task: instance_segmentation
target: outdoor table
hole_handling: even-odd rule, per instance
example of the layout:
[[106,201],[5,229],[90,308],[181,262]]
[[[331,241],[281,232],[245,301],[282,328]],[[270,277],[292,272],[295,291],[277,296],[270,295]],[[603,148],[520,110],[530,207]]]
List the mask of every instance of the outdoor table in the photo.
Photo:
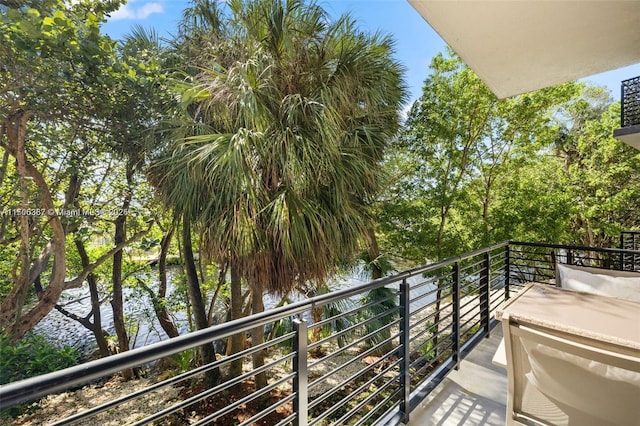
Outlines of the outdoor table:
[[640,302],[617,298],[578,292],[562,289],[548,285],[531,284],[517,296],[512,299],[504,308],[496,312],[496,319],[501,320],[506,313],[514,321],[521,320],[565,333],[570,333],[591,340],[594,346],[607,349],[611,345],[618,347],[624,353],[629,353],[637,355],[640,350]]
[[632,426],[640,426],[640,302],[631,300],[569,290],[547,285],[532,284],[496,313],[496,318],[502,321],[505,344],[498,349],[493,362],[506,368],[508,373],[507,425],[529,424],[524,419],[539,419],[543,424],[592,426],[606,424]]

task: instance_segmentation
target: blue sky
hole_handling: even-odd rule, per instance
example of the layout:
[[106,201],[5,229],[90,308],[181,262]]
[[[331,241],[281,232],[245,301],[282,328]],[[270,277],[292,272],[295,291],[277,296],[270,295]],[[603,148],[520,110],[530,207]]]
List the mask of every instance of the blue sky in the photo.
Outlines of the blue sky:
[[[378,31],[391,34],[396,41],[396,57],[406,68],[406,77],[411,102],[420,96],[423,82],[428,73],[428,66],[433,56],[445,49],[445,43],[411,6],[406,0],[318,0],[331,16],[337,16],[348,11],[359,22],[361,29],[373,32]],[[153,26],[161,36],[168,36],[174,33],[183,10],[189,4],[189,0],[131,0],[119,10],[115,12],[103,27],[104,32],[117,39],[129,32],[132,25],[137,24],[148,28]],[[584,79],[599,85],[607,86],[615,100],[620,99],[620,81],[640,75],[640,64],[630,66]]]

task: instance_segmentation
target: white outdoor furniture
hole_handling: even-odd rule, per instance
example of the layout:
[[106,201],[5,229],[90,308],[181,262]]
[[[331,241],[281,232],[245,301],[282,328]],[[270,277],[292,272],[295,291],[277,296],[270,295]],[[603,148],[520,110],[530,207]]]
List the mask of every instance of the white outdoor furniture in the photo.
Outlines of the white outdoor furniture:
[[[640,426],[640,302],[571,291],[548,286],[531,285],[496,315],[502,322],[508,379],[507,424],[511,425],[626,426]],[[500,362],[497,354],[493,362]]]

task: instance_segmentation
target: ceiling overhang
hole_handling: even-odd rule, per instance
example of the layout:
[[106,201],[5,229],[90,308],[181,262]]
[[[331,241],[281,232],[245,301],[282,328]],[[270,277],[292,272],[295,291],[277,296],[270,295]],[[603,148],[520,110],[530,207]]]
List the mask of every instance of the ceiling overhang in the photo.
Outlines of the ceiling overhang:
[[498,97],[505,98],[640,62],[640,0],[598,0],[594,1],[560,0],[555,1],[543,0],[407,0],[448,44],[476,73]]

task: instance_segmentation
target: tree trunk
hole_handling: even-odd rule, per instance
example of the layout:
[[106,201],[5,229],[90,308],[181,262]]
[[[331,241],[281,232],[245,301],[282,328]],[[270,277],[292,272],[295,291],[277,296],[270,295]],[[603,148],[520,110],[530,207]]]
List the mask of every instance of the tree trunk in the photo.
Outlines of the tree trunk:
[[159,281],[158,294],[153,298],[154,302],[154,310],[161,326],[166,333],[170,338],[177,337],[179,333],[175,325],[166,308],[165,301],[166,303],[167,279],[167,271],[166,262],[169,248],[175,229],[173,225],[163,237],[160,245],[161,249],[158,263]]
[[[118,341],[118,350],[120,353],[128,351],[129,347],[129,340],[124,319],[123,296],[122,267],[123,254],[121,249],[113,255],[112,270],[112,280],[113,292],[112,299],[110,303],[112,308],[114,325]],[[114,242],[116,245],[122,242],[126,237],[125,230],[126,220],[125,215],[121,215],[115,221],[115,227]],[[127,381],[133,377],[131,369],[123,371],[123,376]]]
[[[183,217],[183,245],[185,269],[190,299],[194,315],[195,324],[198,330],[205,329],[208,327],[206,309],[199,284],[198,273],[195,263],[192,245],[190,221],[186,214]],[[211,342],[200,346],[201,357],[203,365],[209,364],[215,362],[216,358],[213,343]],[[219,369],[216,368],[207,372],[205,376],[206,384],[209,388],[215,386],[219,380]]]
[[[18,339],[31,329],[54,308],[64,287],[64,281],[66,269],[65,233],[60,219],[55,213],[48,216],[52,234],[51,249],[54,257],[53,266],[48,285],[38,302],[25,315],[16,315],[22,308],[21,295],[31,283],[31,275],[25,282],[15,281],[13,288],[0,307],[0,328],[4,329],[3,334],[10,336],[14,341]],[[3,125],[10,143],[2,146],[17,160],[19,156],[21,163],[19,171],[31,178],[39,191],[42,208],[47,212],[54,212],[54,205],[49,188],[43,176],[28,160],[25,155],[24,144],[26,137],[26,126],[32,114],[28,112],[19,111],[6,119]]]
[[[311,316],[312,324],[316,324],[320,323],[323,319],[323,308],[321,307],[319,308],[313,308],[311,311]],[[311,331],[310,339],[311,343],[315,343],[319,341],[322,337],[322,327],[314,327]],[[309,354],[316,358],[319,358],[327,354],[322,345],[319,345],[309,351]]]
[[[17,302],[17,309],[15,313],[15,321],[18,321],[22,312],[22,308],[29,288],[29,272],[31,264],[30,241],[29,230],[30,232],[29,217],[26,213],[19,215],[20,233],[20,241],[19,258],[20,270],[19,274],[14,280],[19,284],[15,287],[20,290],[16,293]],[[16,158],[17,166],[16,166],[19,176],[19,190],[21,202],[21,208],[24,213],[29,209],[29,195],[27,185],[25,155],[24,138],[19,138]]]
[[[437,346],[439,342],[439,326],[441,309],[442,285],[441,280],[438,278],[437,286],[434,321],[432,328],[433,338],[433,354],[436,359],[438,356],[438,351]],[[450,204],[445,209],[441,209],[440,222],[437,238],[437,248],[436,246],[438,260],[442,260],[442,238],[446,222]]]
[[213,325],[214,321],[214,316],[215,306],[216,302],[221,290],[226,283],[227,271],[227,264],[220,265],[220,270],[218,276],[218,280],[215,292],[210,301],[207,315],[208,323],[209,325]]
[[[130,344],[124,320],[124,308],[122,275],[123,253],[121,248],[113,256],[112,275],[113,295],[111,303],[114,321],[114,326],[118,340],[118,349],[121,354],[129,350]],[[132,161],[128,160],[126,168],[126,178],[127,186],[122,205],[122,212],[114,221],[115,228],[114,243],[116,246],[122,243],[126,240],[126,213],[129,208],[132,196],[133,178],[134,171]],[[125,380],[131,379],[138,373],[138,369],[128,369],[122,371],[122,375]]]
[[491,241],[490,235],[489,216],[489,210],[491,202],[491,188],[493,183],[493,179],[487,177],[486,181],[484,194],[483,201],[483,210],[482,214],[483,222],[483,228],[484,234],[482,242],[487,246]]
[[[254,315],[264,312],[264,306],[262,290],[258,290],[254,288],[252,291],[252,312]],[[251,332],[251,337],[252,347],[256,347],[260,345],[264,342],[264,326],[255,327]],[[266,352],[264,349],[253,353],[252,358],[253,370],[257,369],[263,366],[265,361]],[[267,386],[267,381],[266,372],[262,372],[255,375],[255,387],[256,391],[260,390]],[[269,394],[266,394],[259,398],[260,401],[264,402],[269,399]]]
[[[366,238],[368,247],[368,254],[371,265],[370,264],[372,278],[373,280],[381,278],[384,272],[376,260],[380,257],[380,253],[376,235],[373,226],[369,226],[367,230]],[[377,355],[383,355],[392,352],[394,344],[393,341],[389,341],[389,342],[380,347],[376,352]],[[390,294],[382,289],[369,291],[369,297],[374,296],[373,301],[376,297],[385,298]],[[388,328],[380,332],[380,339],[390,339],[392,330]],[[388,301],[382,305],[386,308],[394,308],[390,306]],[[389,316],[387,320],[393,321],[394,316]]]
[[437,347],[439,342],[439,338],[438,334],[439,330],[440,314],[441,304],[442,290],[442,286],[439,278],[437,282],[436,302],[434,320],[432,327],[433,345],[433,350],[434,358],[438,358],[438,351]]
[[[105,357],[110,355],[108,344],[105,337],[106,332],[102,329],[100,305],[96,276],[91,272],[87,277],[87,281],[89,285],[91,305],[92,306],[91,313],[93,316],[93,321],[90,328],[96,340],[101,357]],[[89,266],[90,262],[83,243],[77,239],[74,242],[82,263],[83,269]]]
[[[129,341],[124,320],[123,297],[122,267],[123,259],[123,251],[119,250],[113,255],[112,276],[113,294],[111,302],[114,320],[114,325],[118,341],[118,348],[121,353],[129,350]],[[120,244],[126,240],[126,214],[120,214],[114,221],[115,228],[114,239],[114,245]],[[123,211],[129,208],[131,197],[130,188],[132,177],[132,172],[128,164],[126,173],[127,177],[127,190],[122,205]]]
[[[243,317],[243,313],[242,280],[237,265],[232,262],[231,265],[231,320],[239,319]],[[243,332],[230,337],[230,349],[229,354],[232,355],[241,352],[244,348],[244,343],[245,337]],[[231,377],[239,377],[242,373],[242,359],[231,362],[229,373]]]
[[374,280],[382,277],[383,271],[375,261],[379,258],[380,254],[379,247],[377,242],[377,238],[373,226],[367,227],[366,235],[368,255],[370,263],[371,271],[371,276],[372,280]]

